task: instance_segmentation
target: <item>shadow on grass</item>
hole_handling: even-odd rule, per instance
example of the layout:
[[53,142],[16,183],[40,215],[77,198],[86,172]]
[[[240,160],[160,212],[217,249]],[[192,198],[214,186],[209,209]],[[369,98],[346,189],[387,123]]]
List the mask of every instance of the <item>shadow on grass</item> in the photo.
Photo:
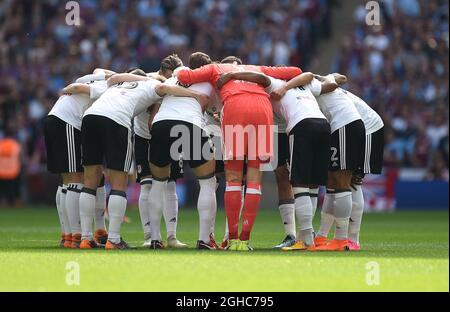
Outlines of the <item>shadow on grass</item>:
[[50,254],[57,253],[62,255],[67,254],[85,255],[94,254],[100,254],[105,255],[112,254],[117,255],[122,254],[127,256],[136,255],[146,255],[150,257],[154,255],[163,256],[189,256],[226,257],[230,258],[239,257],[267,257],[283,259],[295,257],[300,258],[372,258],[405,258],[428,259],[449,259],[449,253],[448,244],[440,244],[439,248],[416,249],[384,248],[369,247],[365,250],[354,252],[283,252],[268,248],[257,248],[252,252],[232,252],[220,250],[216,251],[200,251],[192,248],[180,250],[169,249],[161,250],[152,250],[141,247],[131,250],[126,250],[108,251],[100,249],[90,250],[80,250],[62,249],[59,247],[26,246],[22,247],[11,247],[0,250],[0,253],[7,253],[22,252],[38,254]]

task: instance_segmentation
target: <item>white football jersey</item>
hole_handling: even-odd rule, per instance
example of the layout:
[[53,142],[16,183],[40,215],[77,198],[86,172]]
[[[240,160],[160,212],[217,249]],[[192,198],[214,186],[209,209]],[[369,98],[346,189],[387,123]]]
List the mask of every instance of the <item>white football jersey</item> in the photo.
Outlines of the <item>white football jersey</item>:
[[335,91],[321,95],[317,97],[317,101],[319,105],[321,110],[324,114],[328,120],[330,124],[332,133],[337,130],[357,120],[361,120],[361,117],[358,112],[355,106],[348,96],[347,96],[342,89],[338,88]]
[[72,125],[75,129],[81,130],[82,119],[83,115],[90,105],[91,106],[107,89],[107,84],[105,80],[101,81],[96,81],[88,83],[90,90],[90,95],[83,94],[65,95],[61,96],[55,104],[49,113],[49,115],[54,115],[68,124]]
[[[143,112],[135,117],[133,125],[134,125],[134,133],[139,136],[141,137],[149,140],[151,138],[148,123],[150,115],[150,107]],[[151,78],[158,73],[149,73],[148,72],[147,77]],[[155,104],[161,103],[161,100],[158,100]]]
[[[154,123],[164,120],[178,120],[190,123],[202,128],[204,123],[203,120],[204,117],[202,107],[196,99],[191,97],[187,97],[165,96],[163,100],[160,108],[154,119]],[[206,95],[211,98],[215,98],[215,91],[210,83],[203,82],[191,85],[188,89],[193,90]],[[165,82],[166,84],[175,86],[178,85],[178,81],[176,77],[172,77]]]
[[343,90],[352,101],[353,102],[363,121],[366,129],[366,135],[371,134],[383,128],[384,126],[382,119],[367,103],[357,96],[348,91]]
[[85,113],[85,115],[97,115],[106,117],[131,130],[131,122],[133,118],[145,111],[152,105],[162,98],[156,93],[155,88],[161,82],[151,79],[150,80],[130,82],[126,82],[110,87]]
[[[321,111],[315,97],[320,95],[321,91],[321,83],[317,80],[313,80],[310,84],[300,87],[288,90],[280,102],[273,102],[274,112],[282,116],[287,124],[285,129],[287,134],[300,122],[305,119],[314,118],[326,119],[324,115]],[[270,78],[272,84],[265,90],[270,93],[286,84],[286,82],[278,79]]]

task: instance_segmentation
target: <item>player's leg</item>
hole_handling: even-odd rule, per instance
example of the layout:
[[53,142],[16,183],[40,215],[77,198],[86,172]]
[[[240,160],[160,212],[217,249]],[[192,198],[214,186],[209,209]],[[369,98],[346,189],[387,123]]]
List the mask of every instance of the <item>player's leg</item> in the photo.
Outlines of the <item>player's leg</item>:
[[364,209],[364,197],[362,189],[363,178],[363,174],[354,173],[352,179],[351,185],[352,195],[352,207],[349,226],[349,245],[351,250],[359,250],[360,248],[359,237],[361,226]]
[[240,250],[248,251],[253,249],[249,245],[250,235],[259,210],[261,198],[261,182],[262,178],[261,165],[270,162],[273,156],[273,148],[274,144],[273,133],[273,110],[270,102],[267,97],[253,96],[241,99],[245,102],[253,103],[248,108],[252,113],[245,117],[247,121],[244,139],[247,138],[246,147],[247,163],[246,190],[243,213],[243,224],[240,236],[241,246]]
[[167,246],[170,248],[174,248],[181,249],[189,247],[177,239],[178,211],[178,199],[176,183],[177,180],[183,177],[182,169],[183,163],[182,160],[177,162],[172,162],[171,167],[169,180],[167,184],[165,196],[164,201],[164,207],[163,214],[166,226],[167,234]]
[[[281,217],[284,227],[286,238],[279,244],[274,248],[279,249],[285,247],[289,247],[295,244],[296,235],[295,224],[295,203],[294,196],[291,184],[289,180],[289,172],[288,165],[285,163],[276,169],[275,173],[277,184],[279,203],[279,209]],[[280,154],[277,156],[280,157]]]
[[140,193],[138,203],[138,207],[140,215],[140,218],[144,234],[144,246],[149,246],[151,242],[151,233],[149,211],[149,206],[148,201],[149,195],[152,185],[152,178],[150,170],[149,161],[149,140],[146,139],[135,134],[134,155],[136,164],[137,180],[140,185]]
[[80,247],[84,249],[89,248],[96,247],[92,231],[92,224],[94,220],[97,198],[97,190],[102,178],[103,173],[102,168],[104,152],[104,142],[103,131],[104,121],[102,117],[96,116],[87,116],[83,118],[82,127],[83,164],[85,168],[83,180],[84,185],[79,196],[79,204],[81,225],[82,239]]
[[236,250],[239,246],[239,225],[241,210],[243,184],[242,186],[243,174],[244,160],[226,160],[225,165],[226,187],[224,196],[224,200],[228,229],[228,237],[229,241],[227,246],[224,247],[229,250]]
[[215,217],[213,216],[217,211],[216,188],[215,165],[215,160],[211,160],[206,163],[193,169],[193,170],[199,181],[200,189],[197,206],[199,214],[199,222],[200,226],[199,233],[199,239],[197,243],[197,249],[216,249],[215,245],[211,244],[211,220]]
[[365,152],[363,172],[360,171],[353,175],[352,184],[352,203],[353,201],[349,230],[349,243],[351,250],[360,250],[360,244],[359,239],[364,208],[364,198],[362,188],[363,179],[365,174],[381,174],[382,172],[384,149],[384,127],[374,133],[366,135],[365,146]]
[[[216,249],[216,245],[211,244],[211,220],[215,217],[213,216],[217,211],[216,188],[216,175],[215,177],[216,162],[214,156],[214,146],[210,137],[201,129],[193,125],[189,125],[191,136],[189,152],[190,151],[188,162],[199,182],[200,188],[197,205],[199,216],[199,237],[197,243],[197,249],[211,250]],[[200,147],[200,154],[194,150],[196,146]],[[182,153],[185,155],[188,153]]]
[[313,207],[309,190],[309,186],[312,181],[312,168],[314,159],[313,148],[314,141],[312,136],[313,132],[312,126],[309,120],[303,120],[294,127],[291,131],[289,137],[291,155],[290,160],[291,165],[290,178],[295,199],[295,210],[297,229],[297,241],[295,245],[291,247],[283,248],[283,250],[305,250],[314,245],[313,228],[312,224],[313,216]]
[[325,246],[317,247],[320,250],[349,250],[348,237],[349,223],[352,207],[351,181],[353,171],[362,169],[364,162],[365,130],[363,122],[358,120],[338,130],[340,138],[340,146],[337,150],[339,154],[336,161],[339,162],[338,170],[330,172],[328,184],[328,190],[335,195],[333,204],[335,224],[336,223],[334,240]]
[[162,242],[161,229],[161,220],[163,216],[164,208],[164,200],[168,182],[170,175],[170,163],[164,167],[160,167],[156,165],[151,162],[150,167],[153,174],[153,184],[148,199],[150,208],[149,212],[151,228],[151,235],[152,241],[150,247],[152,249],[160,249],[165,247]]
[[109,214],[109,222],[108,241],[105,247],[107,249],[127,249],[130,247],[123,240],[121,236],[121,226],[126,213],[127,201],[126,191],[128,183],[128,172],[109,169],[109,174],[111,186],[111,190],[109,198],[108,210]]
[[123,239],[121,235],[121,226],[125,216],[127,205],[127,198],[126,191],[128,184],[128,174],[131,170],[133,155],[133,135],[131,131],[125,127],[118,124],[107,117],[104,121],[106,130],[104,134],[105,138],[105,152],[106,166],[109,171],[109,177],[111,188],[108,205],[109,222],[108,239],[105,249],[128,249],[132,248]]
[[83,249],[89,249],[97,246],[94,242],[93,228],[93,224],[95,216],[95,210],[97,198],[97,188],[100,183],[102,176],[103,169],[101,165],[91,165],[89,166],[85,166],[84,177],[84,187],[81,189],[79,197],[80,217],[82,234],[80,247]]
[[98,246],[105,246],[107,241],[108,235],[106,228],[105,222],[106,204],[106,194],[105,181],[105,177],[103,174],[101,180],[96,192],[95,213],[94,217],[95,221],[95,227],[94,240]]
[[158,249],[165,248],[162,239],[160,226],[164,210],[165,193],[166,193],[168,181],[171,173],[171,163],[179,157],[175,155],[171,155],[171,148],[173,141],[177,138],[171,138],[170,134],[172,127],[176,124],[172,121],[163,120],[152,125],[150,146],[153,147],[157,146],[159,148],[151,148],[150,153],[150,170],[153,176],[153,182],[151,190],[149,194],[149,212],[151,228],[151,234],[152,240],[150,248],[153,249]]
[[64,173],[60,176],[62,176],[63,184],[67,186],[67,191],[65,201],[65,208],[70,226],[72,235],[72,248],[79,248],[81,241],[82,232],[81,228],[80,211],[80,205],[79,200],[81,191],[83,187],[83,173]]
[[61,185],[58,189],[56,196],[56,204],[60,222],[61,228],[64,238],[63,246],[66,248],[71,248],[71,230],[65,206],[66,202],[67,186],[62,183],[61,173],[70,172],[72,162],[69,161],[69,155],[68,150],[69,142],[69,138],[67,134],[67,124],[63,121],[55,116],[50,115],[45,118],[44,125],[44,131],[45,143],[47,154],[47,167],[49,172],[60,175],[61,181]]

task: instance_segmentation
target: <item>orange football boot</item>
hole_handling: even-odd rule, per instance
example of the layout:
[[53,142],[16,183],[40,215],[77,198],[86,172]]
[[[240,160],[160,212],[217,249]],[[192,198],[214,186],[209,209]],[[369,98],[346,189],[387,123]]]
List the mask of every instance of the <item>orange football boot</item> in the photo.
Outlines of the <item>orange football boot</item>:
[[74,249],[78,249],[80,248],[81,240],[81,234],[72,234],[72,241],[71,248]]
[[63,247],[66,248],[72,248],[72,234],[68,233],[70,234],[65,234],[64,243]]
[[329,242],[327,237],[320,236],[316,236],[314,240],[314,243],[315,247],[319,247],[325,245]]
[[327,244],[317,247],[314,248],[315,251],[348,251],[350,250],[349,243],[348,239],[341,240],[337,239],[330,240]]
[[98,246],[95,241],[91,241],[87,239],[83,239],[80,244],[80,249],[91,249],[98,248]]
[[108,234],[106,230],[102,229],[99,229],[95,231],[94,238],[94,242],[99,246],[105,246],[107,242],[108,236]]

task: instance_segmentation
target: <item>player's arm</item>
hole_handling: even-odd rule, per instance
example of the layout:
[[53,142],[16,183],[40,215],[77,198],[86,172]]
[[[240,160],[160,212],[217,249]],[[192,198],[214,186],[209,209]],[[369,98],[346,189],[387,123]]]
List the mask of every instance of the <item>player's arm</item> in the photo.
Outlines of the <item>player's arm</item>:
[[63,89],[62,89],[61,93],[65,95],[79,94],[83,94],[90,95],[90,87],[88,84],[80,83],[74,83],[67,86]]
[[265,88],[267,88],[271,83],[270,79],[265,75],[261,73],[249,71],[245,71],[241,72],[234,72],[226,73],[222,75],[221,76],[217,82],[216,85],[219,90],[227,83],[231,80],[241,80],[255,83],[260,85]]
[[152,127],[153,122],[154,118],[158,112],[161,105],[161,102],[158,102],[151,106],[149,111],[149,115],[148,126],[150,130]]
[[334,75],[327,75],[329,76],[322,77],[321,76],[322,80],[318,80],[322,82],[321,89],[321,94],[324,94],[332,92],[338,88],[339,86],[339,85],[335,79]]
[[275,67],[261,66],[259,67],[261,71],[261,72],[268,76],[279,79],[284,80],[289,80],[301,74],[302,74],[302,70],[300,68],[296,67]]
[[93,72],[93,74],[99,74],[104,73],[106,77],[106,79],[109,79],[112,75],[116,74],[116,72],[109,70],[101,68],[96,68]]
[[147,74],[147,77],[157,80],[164,83],[167,79],[167,78],[156,73],[150,73],[152,74]]
[[111,77],[107,80],[108,87],[110,87],[117,84],[125,82],[144,81],[146,81],[150,79],[150,78],[142,76],[132,74],[128,73],[123,73],[121,74],[116,74]]
[[186,85],[191,85],[196,83],[207,82],[212,82],[214,75],[214,65],[210,64],[194,70],[188,69],[180,70],[177,75],[178,80],[181,84]]
[[163,84],[158,84],[155,88],[155,92],[161,97],[168,95],[176,96],[181,97],[191,97],[196,99],[200,104],[202,108],[207,107],[209,103],[209,97],[206,95],[193,90],[188,89],[183,87],[169,85]]
[[275,90],[271,93],[271,97],[275,100],[280,100],[285,95],[288,90],[302,86],[309,84],[312,80],[313,80],[314,76],[311,72],[307,72],[299,75],[290,80],[283,86]]

